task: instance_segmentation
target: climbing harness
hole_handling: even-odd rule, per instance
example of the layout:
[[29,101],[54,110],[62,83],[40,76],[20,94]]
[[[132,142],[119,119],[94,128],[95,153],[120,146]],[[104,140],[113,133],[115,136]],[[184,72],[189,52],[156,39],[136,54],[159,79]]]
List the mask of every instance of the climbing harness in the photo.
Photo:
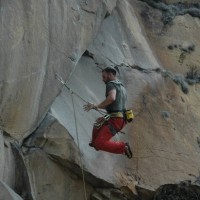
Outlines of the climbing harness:
[[115,112],[107,114],[102,117],[99,118],[95,121],[94,126],[96,129],[100,129],[104,124],[106,124],[110,118],[124,118],[124,114],[121,112]]
[[[103,111],[98,109],[93,109],[100,113],[103,117],[98,118],[95,122],[94,125],[94,126],[96,129],[100,129],[104,124],[106,124],[110,118],[121,117],[119,118],[124,117],[126,121],[127,122],[129,123],[133,121],[133,119],[138,115],[134,116],[132,109],[128,109],[123,112],[115,112],[107,114]],[[70,92],[70,93],[75,95],[83,101],[88,104],[89,102],[87,101],[78,94],[71,89],[57,72],[55,75],[55,78],[65,86]],[[110,129],[113,134],[120,133],[124,134],[126,133],[122,131],[118,131],[114,130],[110,125],[109,127]]]
[[108,127],[113,136],[115,136],[115,133],[116,135],[119,131],[114,128],[112,124],[108,123]]
[[124,118],[124,116],[123,112],[114,112],[109,114],[111,118]]
[[110,129],[111,132],[114,136],[116,133],[120,133],[125,134],[125,132],[116,130],[113,126],[113,125],[108,122],[110,118],[123,118],[124,116],[122,112],[118,112],[116,113],[112,113],[104,115],[104,116],[97,119],[94,124],[94,128],[96,129],[100,129],[103,125],[107,124],[109,129]]
[[108,114],[104,115],[104,116],[97,119],[94,124],[94,128],[99,129],[110,119],[110,115]]

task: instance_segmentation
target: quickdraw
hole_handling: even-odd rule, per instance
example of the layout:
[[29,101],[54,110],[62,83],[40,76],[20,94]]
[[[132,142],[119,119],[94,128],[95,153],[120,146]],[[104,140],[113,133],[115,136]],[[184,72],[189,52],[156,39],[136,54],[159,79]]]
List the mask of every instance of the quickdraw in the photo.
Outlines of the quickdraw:
[[104,115],[104,116],[97,119],[94,124],[94,128],[99,129],[110,119],[110,115],[108,114]]

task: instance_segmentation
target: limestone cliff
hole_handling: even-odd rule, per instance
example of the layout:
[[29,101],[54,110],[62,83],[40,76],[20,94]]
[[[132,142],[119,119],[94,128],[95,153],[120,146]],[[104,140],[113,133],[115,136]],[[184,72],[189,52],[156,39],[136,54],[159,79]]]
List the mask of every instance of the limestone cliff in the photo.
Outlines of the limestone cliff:
[[[200,23],[200,5],[198,1],[156,0],[28,0],[0,0],[0,47],[0,114],[0,199],[25,200],[87,200],[120,200],[151,199],[160,200],[165,194],[165,199],[180,199],[183,193],[190,199],[194,199],[200,195],[200,176],[199,172],[200,160],[200,111],[199,107],[200,97],[200,74],[199,70],[200,54],[200,41],[199,37]],[[129,160],[124,155],[116,155],[94,150],[88,146],[94,121],[100,115],[97,111],[84,112],[83,107],[85,101],[97,103],[103,100],[105,87],[101,79],[101,69],[106,66],[118,66],[120,73],[119,78],[124,84],[128,92],[128,107],[133,109],[136,117],[132,123],[127,125],[124,130],[125,134],[117,134],[114,139],[128,141],[133,148],[133,159]],[[56,78],[57,73],[63,78],[70,90],[61,84]]]

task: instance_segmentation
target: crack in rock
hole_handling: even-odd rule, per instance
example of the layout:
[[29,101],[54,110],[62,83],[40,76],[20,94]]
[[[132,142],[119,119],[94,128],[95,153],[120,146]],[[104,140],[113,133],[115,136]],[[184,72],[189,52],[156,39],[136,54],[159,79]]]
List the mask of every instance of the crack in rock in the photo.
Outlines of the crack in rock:
[[173,75],[171,72],[164,70],[162,72],[161,70],[161,75],[165,78],[169,77],[170,78],[178,85],[181,87],[182,90],[186,95],[189,91],[189,87],[187,81],[184,77],[183,75],[177,74]]
[[183,76],[184,75],[179,74],[175,74],[175,76],[172,72],[165,70],[160,69],[162,68],[147,68],[149,69],[143,68],[137,65],[127,66],[123,64],[121,64],[117,66],[119,66],[129,67],[129,68],[137,70],[143,73],[148,73],[146,74],[153,73],[157,73],[162,75],[162,77],[166,78],[170,78],[175,83],[181,87],[182,91],[186,94],[189,92],[188,79]]
[[132,65],[134,66],[130,66],[130,68],[135,69],[144,73],[150,73],[154,72],[159,73],[161,72],[161,69],[160,68],[156,68],[146,69],[141,67],[137,65]]
[[90,11],[82,7],[81,8],[82,10],[90,14],[95,14],[93,15],[97,14],[93,11]]
[[161,11],[162,11],[163,16],[162,18],[163,22],[165,25],[171,22],[175,17],[179,15],[183,15],[188,14],[192,16],[192,17],[196,17],[200,18],[200,3],[180,3],[182,2],[171,4],[167,4],[159,1],[149,0],[141,0],[139,1],[145,2],[150,6]]
[[[174,74],[171,72],[166,70],[162,70],[162,69],[158,67],[156,68],[144,68],[140,66],[136,65],[131,65],[131,66],[124,63],[118,64],[114,63],[111,59],[107,58],[115,67],[118,67],[118,69],[125,67],[125,68],[129,68],[140,71],[142,73],[147,73],[145,74],[153,73],[157,73],[162,75],[162,77],[166,78],[170,78],[175,83],[180,86],[183,93],[188,94],[189,90],[189,85],[194,84],[196,84],[200,82],[200,77],[198,77],[198,79],[193,80],[190,78],[182,76],[184,75],[178,74]],[[88,57],[94,60],[95,60],[95,55],[87,50],[86,50],[83,55],[84,56]],[[100,64],[96,62],[94,63],[98,65],[97,66],[101,68],[99,65]]]
[[[131,66],[123,63],[119,64],[117,64],[113,62],[108,58],[107,58],[109,61],[113,63],[113,65],[119,69],[123,67],[129,68],[140,71],[140,72],[149,74],[150,73],[157,73],[162,75],[162,77],[167,78],[167,77],[171,79],[175,83],[180,86],[183,92],[183,93],[188,94],[189,90],[189,88],[188,84],[190,84],[191,80],[190,80],[186,77],[180,74],[175,74],[175,75],[169,71],[165,70],[163,70],[160,68],[148,68],[148,69],[141,67],[137,65],[133,65]],[[87,50],[86,50],[83,55],[84,56],[86,56],[94,60],[95,60],[95,55]],[[96,63],[98,66],[99,68],[99,63]],[[193,83],[194,84],[197,82]]]

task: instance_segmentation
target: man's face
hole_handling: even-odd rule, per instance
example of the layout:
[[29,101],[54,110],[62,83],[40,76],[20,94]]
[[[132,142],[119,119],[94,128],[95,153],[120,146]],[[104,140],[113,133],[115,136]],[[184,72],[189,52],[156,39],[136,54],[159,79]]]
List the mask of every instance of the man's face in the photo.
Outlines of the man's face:
[[103,73],[102,71],[102,79],[105,83],[109,81],[110,81],[110,74],[104,71]]

